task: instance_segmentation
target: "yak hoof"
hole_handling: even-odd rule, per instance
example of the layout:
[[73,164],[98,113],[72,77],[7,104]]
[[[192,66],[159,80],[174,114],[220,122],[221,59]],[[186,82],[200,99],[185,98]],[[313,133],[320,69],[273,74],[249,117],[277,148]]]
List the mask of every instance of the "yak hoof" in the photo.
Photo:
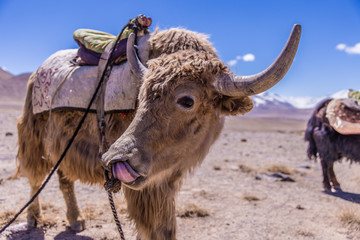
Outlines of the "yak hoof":
[[29,230],[36,228],[38,224],[39,220],[39,219],[33,216],[30,216],[28,215],[26,228]]
[[340,186],[335,186],[331,189],[332,191],[333,192],[342,192],[342,190]]
[[77,221],[73,223],[72,223],[70,227],[72,231],[76,232],[80,232],[84,230],[85,230],[85,220],[80,220],[78,221]]
[[325,193],[329,193],[327,194],[332,193],[332,190],[330,186],[330,188],[324,187],[323,193],[324,192]]
[[31,230],[36,228],[37,226],[37,221],[35,220],[31,220],[33,221],[28,221],[26,226],[27,230]]
[[331,186],[327,184],[323,184],[324,190],[324,192],[328,193],[331,192]]

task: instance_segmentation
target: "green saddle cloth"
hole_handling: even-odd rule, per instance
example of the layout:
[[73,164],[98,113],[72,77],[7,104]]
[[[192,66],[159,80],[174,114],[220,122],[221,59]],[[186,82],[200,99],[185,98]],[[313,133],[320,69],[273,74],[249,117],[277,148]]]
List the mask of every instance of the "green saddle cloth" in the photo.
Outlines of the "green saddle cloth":
[[[106,46],[110,43],[114,44],[116,39],[120,36],[117,36],[104,32],[90,29],[79,29],[75,31],[73,35],[74,39],[78,41],[86,47],[86,48],[98,53],[102,53]],[[133,30],[128,28],[123,31],[123,32],[121,37],[120,38],[120,40],[128,38],[128,37]]]
[[86,48],[98,53],[102,53],[105,48],[109,43],[114,41],[117,38],[114,35],[100,31],[88,29],[79,29],[74,32],[73,36],[75,40],[77,40],[86,47]]

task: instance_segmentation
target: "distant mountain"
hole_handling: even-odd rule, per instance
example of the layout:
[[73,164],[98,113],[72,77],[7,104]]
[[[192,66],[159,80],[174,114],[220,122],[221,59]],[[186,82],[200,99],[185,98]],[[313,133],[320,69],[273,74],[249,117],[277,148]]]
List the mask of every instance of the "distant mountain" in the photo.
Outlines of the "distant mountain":
[[321,101],[327,98],[346,98],[347,96],[348,90],[342,90],[329,96],[317,97],[318,98],[310,97],[288,97],[279,95],[267,92],[256,95],[252,97],[254,104],[254,109],[248,114],[245,116],[254,117],[268,118],[281,119],[286,119],[307,120],[310,116],[312,112],[314,107]]
[[11,74],[4,70],[0,67],[0,80],[3,79],[7,79],[12,77],[15,76]]
[[26,92],[26,88],[28,79],[31,74],[32,73],[26,73],[19,75],[15,76],[7,72],[2,69],[0,69],[0,100],[3,102],[10,101],[23,102],[25,98]]

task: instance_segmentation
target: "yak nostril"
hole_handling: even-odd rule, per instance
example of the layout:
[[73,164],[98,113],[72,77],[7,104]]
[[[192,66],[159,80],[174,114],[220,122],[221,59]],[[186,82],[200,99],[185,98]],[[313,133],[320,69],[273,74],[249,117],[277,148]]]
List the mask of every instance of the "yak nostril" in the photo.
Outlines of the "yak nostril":
[[124,153],[123,154],[122,159],[121,157],[121,161],[126,161],[132,159],[136,159],[139,155],[140,154],[138,149],[136,148],[132,148],[134,149],[129,150]]

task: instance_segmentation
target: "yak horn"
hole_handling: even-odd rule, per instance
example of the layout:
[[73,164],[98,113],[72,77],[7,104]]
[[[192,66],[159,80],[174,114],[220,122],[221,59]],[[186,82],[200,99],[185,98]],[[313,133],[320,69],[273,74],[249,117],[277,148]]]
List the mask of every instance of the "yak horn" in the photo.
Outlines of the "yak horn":
[[266,91],[272,87],[282,79],[287,72],[291,65],[296,53],[300,39],[301,33],[301,25],[296,24],[293,28],[289,38],[285,46],[280,54],[277,58],[268,68],[261,72],[253,75],[247,76],[238,76],[230,74],[225,74],[217,78],[214,84],[217,90],[224,95],[229,96],[237,97],[248,96],[254,95]]
[[127,41],[127,60],[130,65],[131,71],[137,76],[142,79],[146,72],[147,72],[147,68],[142,64],[137,54],[135,46],[135,37],[136,37],[134,33],[131,33]]

